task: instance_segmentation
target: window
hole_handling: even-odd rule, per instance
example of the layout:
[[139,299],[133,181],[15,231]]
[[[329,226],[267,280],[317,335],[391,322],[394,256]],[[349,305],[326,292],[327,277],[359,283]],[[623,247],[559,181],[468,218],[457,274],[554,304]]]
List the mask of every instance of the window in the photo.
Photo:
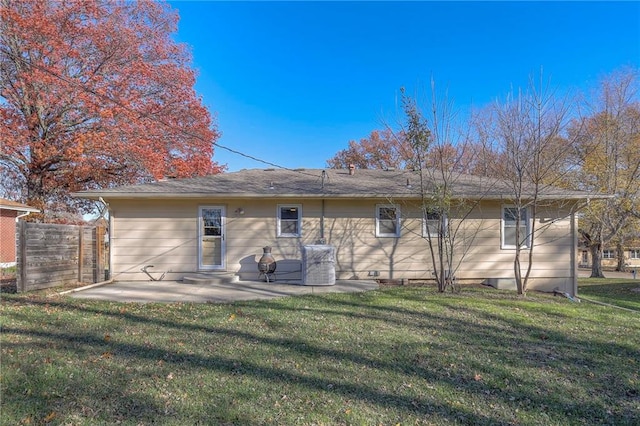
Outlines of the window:
[[398,206],[394,205],[378,205],[376,208],[376,237],[400,237],[400,210]]
[[278,205],[277,235],[279,237],[301,237],[301,223],[302,211],[301,205]]
[[208,208],[201,208],[202,222],[202,236],[222,236],[222,214],[220,209]]
[[629,250],[629,258],[632,259],[640,259],[640,249],[631,249],[633,250]]
[[606,249],[608,250],[603,250],[602,254],[602,258],[605,259],[615,259],[615,252],[612,250],[610,250]]
[[443,231],[444,231],[443,235],[446,236],[448,233],[448,218],[444,215],[439,212],[432,210],[426,209],[423,220],[423,237],[436,237]]
[[520,209],[510,206],[506,206],[502,208],[502,248],[516,248],[517,244],[516,239],[516,230],[518,214],[518,209],[520,214],[519,239],[519,246],[522,248],[530,248],[531,239],[530,236],[530,227],[528,210],[526,208]]
[[587,251],[582,251],[582,259],[581,263],[585,265],[588,265],[589,263],[589,252]]

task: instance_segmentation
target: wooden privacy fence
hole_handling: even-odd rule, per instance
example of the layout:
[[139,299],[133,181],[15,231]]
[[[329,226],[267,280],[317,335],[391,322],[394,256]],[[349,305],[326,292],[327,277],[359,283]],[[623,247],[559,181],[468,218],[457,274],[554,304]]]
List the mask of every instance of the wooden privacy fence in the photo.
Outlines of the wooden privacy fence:
[[105,267],[104,252],[105,248],[104,244],[105,228],[98,226],[86,226],[32,223],[20,221],[17,225],[16,233],[17,247],[17,291],[21,292],[52,287],[76,282],[93,283],[104,280],[104,271]]

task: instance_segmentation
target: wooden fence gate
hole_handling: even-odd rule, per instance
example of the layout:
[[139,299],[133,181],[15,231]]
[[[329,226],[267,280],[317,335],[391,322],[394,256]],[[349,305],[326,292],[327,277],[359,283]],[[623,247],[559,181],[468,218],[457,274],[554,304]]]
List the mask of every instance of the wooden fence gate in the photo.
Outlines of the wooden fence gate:
[[105,247],[105,228],[100,226],[87,226],[33,223],[20,221],[17,225],[16,233],[17,249],[17,291],[21,292],[52,287],[72,283],[96,283],[104,280],[105,261],[104,257]]

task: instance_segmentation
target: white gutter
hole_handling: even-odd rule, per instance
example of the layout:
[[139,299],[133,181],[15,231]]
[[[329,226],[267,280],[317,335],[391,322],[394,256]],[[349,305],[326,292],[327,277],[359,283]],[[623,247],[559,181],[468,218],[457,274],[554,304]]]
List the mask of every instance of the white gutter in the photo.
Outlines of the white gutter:
[[15,217],[16,222],[17,222],[19,218],[25,217],[31,213],[38,213],[41,211],[38,209],[34,208],[24,205],[22,205],[23,207],[8,205],[4,205],[0,204],[0,210],[7,210],[12,211],[23,212]]
[[[130,192],[126,193],[73,193],[71,196],[99,201],[103,197],[113,200],[152,199],[203,199],[222,198],[229,199],[274,198],[272,199],[283,198],[324,199],[333,199],[398,198],[420,200],[421,195],[414,193],[355,193],[351,194],[347,193],[342,194],[328,193],[223,193],[193,193],[147,192],[141,193]],[[460,193],[462,194],[455,194],[455,199],[463,199],[497,201],[508,199],[510,198],[503,195],[484,195]],[[543,195],[538,198],[542,201],[569,200],[585,200],[585,197],[580,195],[559,195]],[[602,199],[611,198],[603,195]]]

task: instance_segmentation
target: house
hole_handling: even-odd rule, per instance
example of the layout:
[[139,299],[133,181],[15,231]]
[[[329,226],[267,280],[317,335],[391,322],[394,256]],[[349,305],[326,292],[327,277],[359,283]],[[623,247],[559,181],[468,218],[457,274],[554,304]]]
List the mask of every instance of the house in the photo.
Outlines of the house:
[[[432,256],[425,236],[433,234],[433,214],[423,208],[424,192],[428,195],[438,183],[432,179],[421,185],[421,171],[385,170],[253,169],[189,179],[171,179],[145,184],[79,192],[75,196],[104,201],[108,206],[110,221],[110,272],[114,280],[149,280],[144,268],[157,278],[164,273],[164,279],[179,280],[197,274],[230,274],[240,281],[259,279],[258,261],[265,247],[270,247],[277,264],[277,280],[301,280],[301,257],[306,246],[321,244],[335,247],[335,279],[389,279],[420,280],[433,278]],[[450,187],[454,207],[447,220],[449,228],[456,229],[455,279],[494,282],[513,280],[514,268],[516,210],[510,201],[509,185],[491,179],[462,175]],[[522,263],[527,266],[528,254],[533,244],[533,261],[529,288],[550,291],[555,289],[575,296],[577,287],[577,232],[575,212],[586,201],[588,193],[546,187],[538,196],[541,203],[534,225],[530,210],[522,212],[521,235],[527,234],[535,226],[535,238],[523,239]]]
[[[636,240],[630,242],[623,250],[621,254],[624,260],[624,264],[629,268],[633,270],[640,270],[640,241]],[[614,247],[608,247],[602,250],[601,266],[607,268],[616,268],[618,265],[618,250]],[[590,268],[592,265],[591,251],[582,244],[579,244],[579,260],[578,258],[579,267],[584,268]]]
[[20,218],[32,213],[37,213],[39,210],[24,204],[2,198],[0,198],[0,267],[10,267],[16,264],[16,223]]

